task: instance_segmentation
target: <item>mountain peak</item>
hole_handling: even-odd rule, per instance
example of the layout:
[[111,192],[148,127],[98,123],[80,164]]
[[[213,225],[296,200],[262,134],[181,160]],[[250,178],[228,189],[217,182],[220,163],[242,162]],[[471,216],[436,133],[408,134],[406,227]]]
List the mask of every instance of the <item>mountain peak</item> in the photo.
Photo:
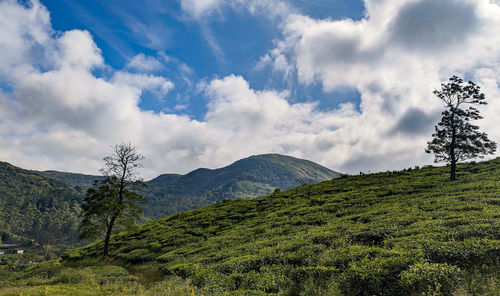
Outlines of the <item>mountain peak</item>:
[[168,174],[162,175],[148,182],[148,191],[147,195],[150,202],[145,211],[148,216],[158,217],[170,213],[193,209],[219,201],[226,198],[231,199],[241,198],[248,199],[271,193],[275,188],[286,189],[301,185],[301,182],[314,183],[339,178],[341,174],[310,161],[280,154],[260,154],[238,160],[227,166],[216,169],[199,168],[184,175],[176,175]]

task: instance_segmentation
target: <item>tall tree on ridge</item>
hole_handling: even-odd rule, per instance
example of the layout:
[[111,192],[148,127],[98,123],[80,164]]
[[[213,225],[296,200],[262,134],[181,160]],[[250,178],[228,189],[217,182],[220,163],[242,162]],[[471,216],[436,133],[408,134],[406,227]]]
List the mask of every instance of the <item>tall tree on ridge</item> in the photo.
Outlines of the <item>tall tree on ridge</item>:
[[481,158],[486,154],[494,154],[496,150],[496,143],[490,140],[485,132],[479,132],[479,126],[473,124],[469,121],[484,118],[479,114],[479,110],[473,105],[486,105],[484,94],[480,92],[480,87],[470,80],[465,86],[463,80],[456,76],[452,76],[446,84],[441,84],[442,88],[433,92],[435,95],[445,103],[445,109],[442,113],[442,119],[435,128],[435,132],[432,136],[432,141],[428,141],[427,153],[434,153],[435,157],[435,162],[445,161],[450,164],[450,180],[456,180],[456,163],[462,160],[476,158]]

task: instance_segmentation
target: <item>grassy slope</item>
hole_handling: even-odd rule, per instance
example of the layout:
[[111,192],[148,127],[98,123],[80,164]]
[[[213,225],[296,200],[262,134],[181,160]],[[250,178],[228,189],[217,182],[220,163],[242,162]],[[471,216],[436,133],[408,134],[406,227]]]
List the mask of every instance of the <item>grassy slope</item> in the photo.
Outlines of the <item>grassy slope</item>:
[[[458,181],[448,182],[447,168],[428,168],[417,170],[346,177],[314,185],[310,188],[304,186],[253,200],[227,201],[200,209],[168,216],[145,224],[136,232],[115,236],[111,248],[113,263],[125,267],[143,282],[158,282],[147,292],[153,294],[154,287],[165,287],[184,278],[181,291],[207,295],[235,294],[244,295],[258,295],[268,293],[291,295],[421,295],[432,292],[436,295],[451,295],[452,291],[460,295],[498,295],[500,278],[498,272],[500,266],[500,158],[487,162],[459,165]],[[101,242],[67,253],[63,266],[101,265],[98,258]],[[61,287],[44,281],[45,289]]]

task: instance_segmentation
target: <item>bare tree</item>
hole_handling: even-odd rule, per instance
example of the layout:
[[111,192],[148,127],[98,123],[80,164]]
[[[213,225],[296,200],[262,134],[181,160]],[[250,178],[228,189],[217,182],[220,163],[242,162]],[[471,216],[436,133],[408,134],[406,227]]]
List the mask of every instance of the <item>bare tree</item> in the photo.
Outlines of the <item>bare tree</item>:
[[122,229],[131,227],[141,218],[142,214],[141,204],[145,203],[146,199],[137,192],[146,185],[142,179],[137,177],[137,169],[141,167],[140,161],[144,159],[129,142],[113,146],[113,153],[103,158],[105,165],[101,171],[106,178],[103,180],[95,182],[93,187],[88,189],[82,207],[82,214],[83,218],[80,227],[81,233],[79,238],[95,238],[104,236],[104,243],[103,256],[108,256],[109,252],[109,242],[112,234],[117,225]]

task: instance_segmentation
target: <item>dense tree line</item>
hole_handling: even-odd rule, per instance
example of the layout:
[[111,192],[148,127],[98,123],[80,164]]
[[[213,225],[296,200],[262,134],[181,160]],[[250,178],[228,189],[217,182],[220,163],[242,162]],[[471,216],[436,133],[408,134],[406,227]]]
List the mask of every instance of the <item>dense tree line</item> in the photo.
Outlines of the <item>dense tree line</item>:
[[72,188],[55,180],[48,179],[23,169],[17,168],[3,161],[0,165],[0,222],[0,232],[4,241],[15,237],[26,240],[33,240],[43,245],[59,243],[71,243],[77,242],[78,215],[82,196]]

